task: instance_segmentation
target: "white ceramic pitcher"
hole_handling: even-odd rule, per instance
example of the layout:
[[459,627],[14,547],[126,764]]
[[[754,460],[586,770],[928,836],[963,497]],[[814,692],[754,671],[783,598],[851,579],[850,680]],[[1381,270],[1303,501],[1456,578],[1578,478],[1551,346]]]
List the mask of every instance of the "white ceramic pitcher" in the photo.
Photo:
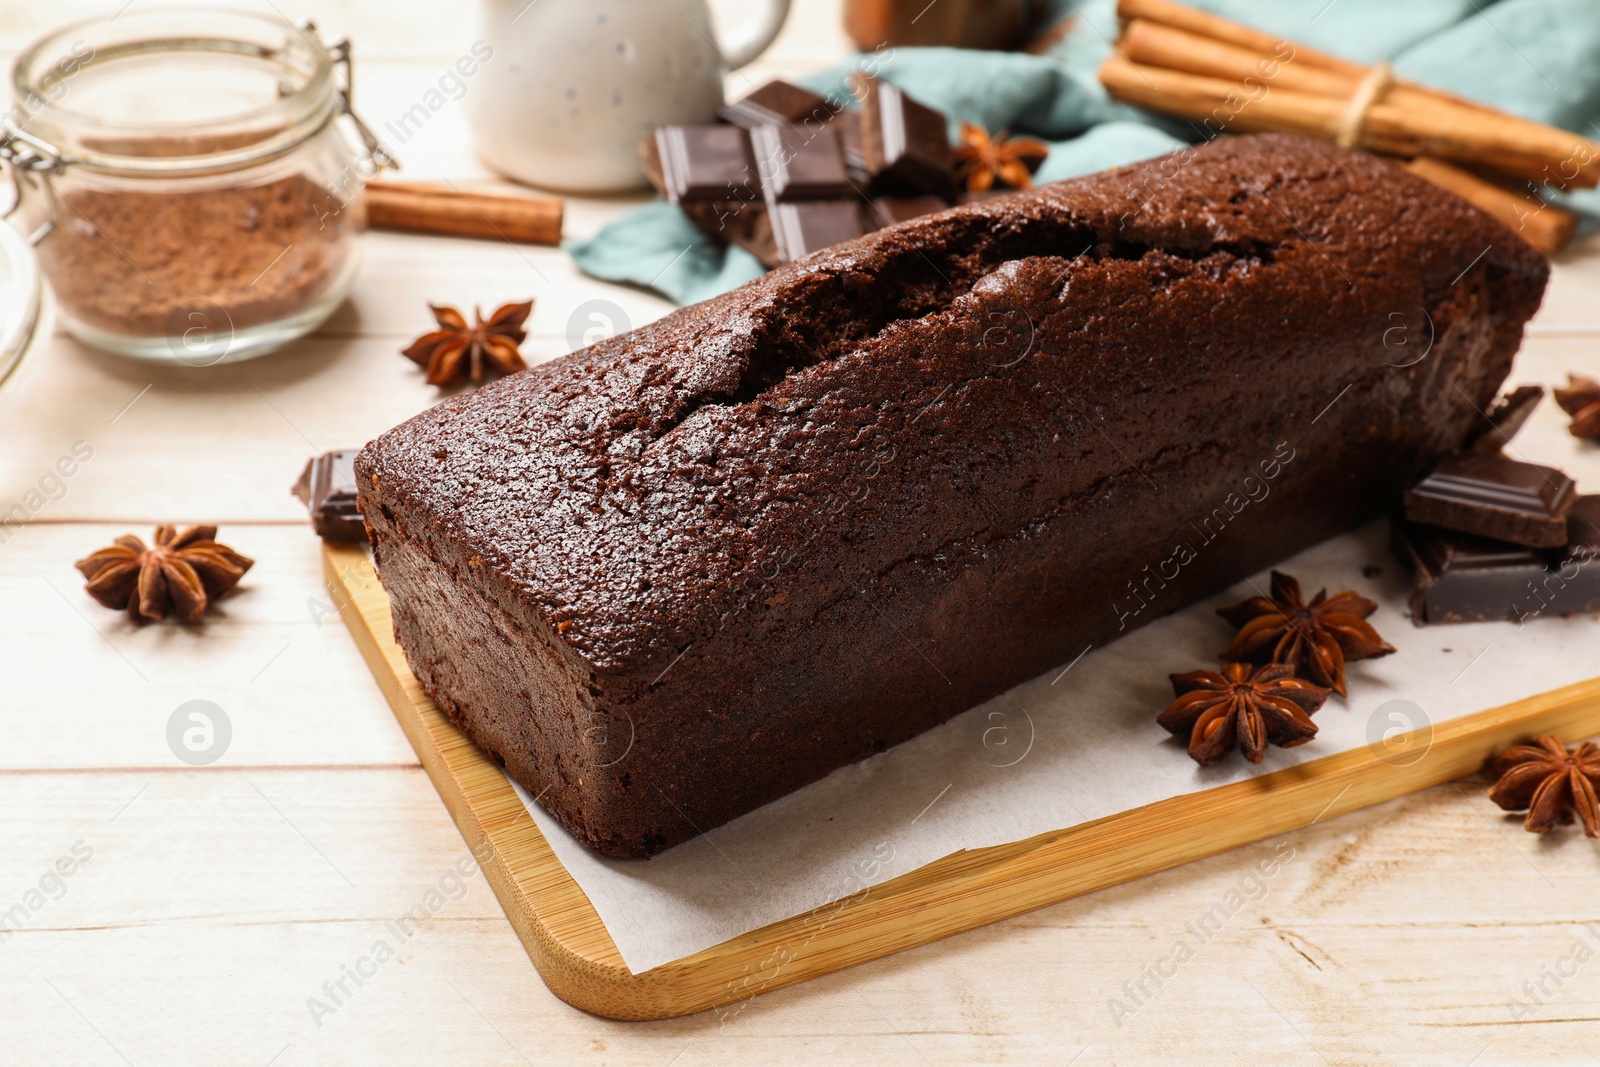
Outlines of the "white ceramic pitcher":
[[640,142],[658,125],[709,123],[723,101],[722,74],[754,60],[775,39],[787,14],[790,0],[768,0],[742,5],[750,15],[718,42],[706,0],[480,0],[480,38],[494,49],[471,88],[467,102],[477,153],[493,169],[531,184],[574,192],[610,192],[639,188],[646,183],[637,152]]

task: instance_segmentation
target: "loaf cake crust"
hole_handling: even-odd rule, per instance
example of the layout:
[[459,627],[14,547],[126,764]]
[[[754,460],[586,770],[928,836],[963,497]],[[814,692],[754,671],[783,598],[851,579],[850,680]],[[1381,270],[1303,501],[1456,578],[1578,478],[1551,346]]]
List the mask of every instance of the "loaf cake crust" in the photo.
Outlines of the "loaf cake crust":
[[1138,165],[920,218],[803,259],[723,296],[437,405],[369,443],[355,463],[360,497],[400,643],[425,691],[584,844],[612,856],[649,856],[931,727],[1015,684],[1397,505],[1405,485],[1471,435],[1503,380],[1549,273],[1544,258],[1496,221],[1379,158],[1294,137],[1236,137]]

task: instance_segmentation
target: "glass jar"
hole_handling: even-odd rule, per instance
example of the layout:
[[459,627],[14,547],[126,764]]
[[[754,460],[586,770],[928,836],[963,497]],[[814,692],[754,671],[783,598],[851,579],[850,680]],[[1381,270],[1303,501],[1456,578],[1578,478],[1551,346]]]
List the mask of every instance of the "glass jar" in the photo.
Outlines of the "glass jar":
[[[12,67],[12,106],[0,131],[0,156],[10,160],[20,215],[54,294],[57,319],[69,333],[98,348],[142,358],[199,365],[241,360],[264,353],[314,329],[342,303],[353,281],[365,219],[364,179],[389,162],[377,140],[349,108],[349,43],[323,44],[313,27],[254,13],[195,9],[134,11],[66,26],[25,49]],[[349,115],[364,145],[358,153],[336,120]]]
[[48,328],[41,315],[40,282],[36,258],[22,236],[6,225],[0,224],[0,383],[3,383],[34,344],[42,326]]

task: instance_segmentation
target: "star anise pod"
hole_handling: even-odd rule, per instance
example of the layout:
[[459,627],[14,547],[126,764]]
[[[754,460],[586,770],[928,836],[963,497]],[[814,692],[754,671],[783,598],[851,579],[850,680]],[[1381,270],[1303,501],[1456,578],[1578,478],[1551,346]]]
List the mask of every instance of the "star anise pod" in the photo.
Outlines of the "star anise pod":
[[963,122],[959,144],[952,151],[957,164],[955,174],[969,192],[983,192],[993,188],[997,181],[1016,189],[1026,189],[1032,186],[1032,174],[1049,154],[1049,147],[1041,141],[1024,137],[1010,138],[1004,130],[992,136],[980,126]]
[[1553,394],[1558,403],[1572,418],[1569,430],[1574,437],[1591,440],[1600,440],[1600,382],[1587,377],[1569,374],[1568,386],[1553,388]]
[[1250,763],[1261,763],[1269,743],[1288,748],[1307,742],[1318,733],[1310,717],[1326,700],[1329,690],[1294,676],[1288,665],[1270,664],[1256,668],[1242,662],[1223,663],[1221,673],[1204,669],[1170,676],[1177,698],[1158,717],[1158,723],[1174,735],[1189,735],[1188,754],[1201,766],[1215,765],[1237,746]]
[[1501,776],[1489,792],[1489,798],[1503,809],[1509,811],[1527,810],[1523,828],[1530,832],[1545,833],[1559,823],[1571,823],[1575,811],[1589,837],[1600,837],[1600,803],[1595,788],[1600,781],[1600,745],[1585,741],[1574,751],[1569,751],[1559,739],[1546,735],[1538,738],[1536,744],[1512,746],[1498,756],[1493,765]]
[[1377,603],[1348,590],[1329,597],[1323,589],[1307,604],[1297,579],[1273,570],[1271,577],[1271,598],[1255,596],[1233,607],[1219,609],[1217,613],[1240,630],[1232,644],[1221,653],[1223,659],[1286,664],[1297,674],[1346,697],[1345,665],[1347,661],[1385,656],[1395,651],[1366,620],[1378,607]]
[[427,384],[445,387],[470,382],[476,386],[492,375],[506,375],[526,368],[519,349],[527,334],[523,326],[533,307],[533,301],[505,304],[495,310],[486,321],[474,307],[474,323],[469,325],[462,313],[452,307],[429,305],[440,328],[421,336],[403,351],[404,355],[427,369]]
[[185,622],[197,622],[210,602],[234,587],[255,561],[216,541],[216,525],[194,525],[180,532],[172,525],[161,525],[155,529],[153,547],[130,533],[117,538],[112,545],[95,552],[74,564],[87,579],[86,591],[101,604],[114,609],[126,609],[130,620],[136,624],[165,618],[170,612]]

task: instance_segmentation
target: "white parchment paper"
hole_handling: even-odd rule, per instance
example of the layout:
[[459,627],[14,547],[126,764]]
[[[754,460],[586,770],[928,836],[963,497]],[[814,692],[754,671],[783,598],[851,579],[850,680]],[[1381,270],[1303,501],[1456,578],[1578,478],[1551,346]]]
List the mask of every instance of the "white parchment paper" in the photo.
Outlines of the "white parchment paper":
[[[1269,587],[1266,573],[1036,678],[929,732],[646,861],[607,860],[581,846],[519,788],[519,793],[556,853],[594,905],[630,969],[638,973],[906,873],[954,852],[1005,843],[1373,743],[1390,731],[1438,723],[1600,675],[1600,621],[1587,617],[1416,628],[1405,614],[1409,576],[1390,554],[1384,522],[1329,541],[1279,565],[1299,578],[1308,597],[1321,588],[1358,590],[1382,605],[1371,621],[1398,652],[1350,665],[1348,701],[1333,695],[1315,717],[1320,732],[1312,742],[1289,750],[1273,748],[1259,767],[1235,757],[1214,768],[1199,768],[1154,719],[1173,697],[1167,674],[1214,667],[1233,631],[1213,610]],[[1564,438],[1547,399],[1537,459],[1566,468],[1590,492],[1600,491],[1600,468],[1595,449]]]

